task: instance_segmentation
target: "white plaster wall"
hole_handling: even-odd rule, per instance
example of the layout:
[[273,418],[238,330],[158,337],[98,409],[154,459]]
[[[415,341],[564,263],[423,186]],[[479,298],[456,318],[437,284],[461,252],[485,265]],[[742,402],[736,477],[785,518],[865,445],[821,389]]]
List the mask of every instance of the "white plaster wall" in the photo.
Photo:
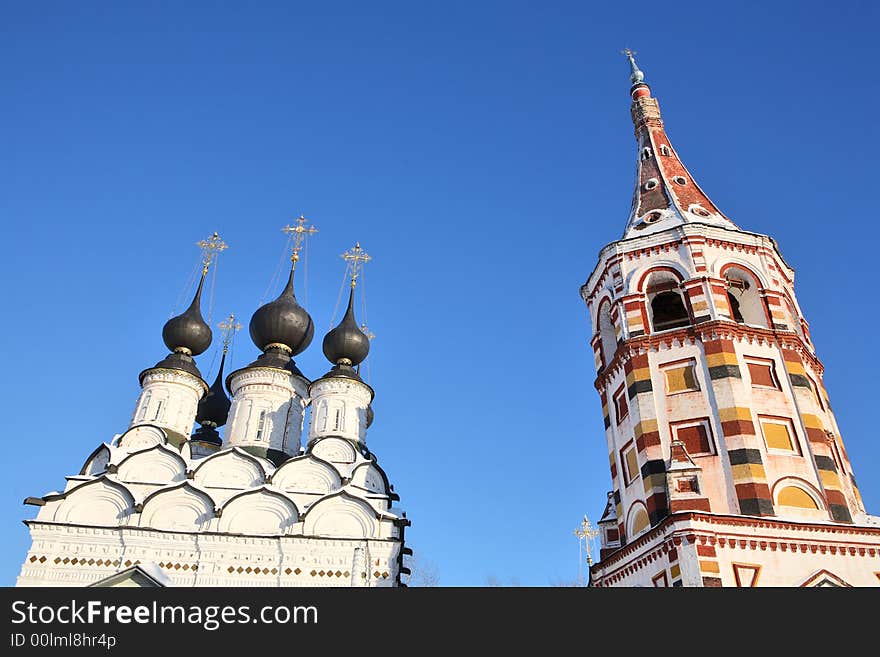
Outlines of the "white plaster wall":
[[[250,446],[276,450],[295,456],[300,450],[307,391],[305,381],[287,372],[272,368],[249,368],[241,371],[229,381],[233,396],[223,445]],[[265,414],[261,426],[261,412]]]
[[178,444],[189,437],[194,426],[198,402],[206,391],[204,383],[196,377],[182,371],[158,368],[149,371],[144,377],[142,384],[142,390],[137,402],[130,426],[132,427],[143,424],[150,424],[159,426],[172,434],[174,442]]
[[310,388],[312,413],[309,431],[309,441],[326,436],[338,436],[361,442],[366,442],[366,411],[372,399],[371,390],[365,385],[357,381],[340,377],[321,379],[313,382]]

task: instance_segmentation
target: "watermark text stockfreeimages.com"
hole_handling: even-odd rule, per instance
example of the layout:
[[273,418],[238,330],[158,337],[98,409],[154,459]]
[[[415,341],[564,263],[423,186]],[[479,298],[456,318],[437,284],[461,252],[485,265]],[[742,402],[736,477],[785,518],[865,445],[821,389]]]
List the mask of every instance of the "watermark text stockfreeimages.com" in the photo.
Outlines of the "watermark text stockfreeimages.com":
[[217,630],[224,625],[253,623],[270,624],[318,624],[318,609],[314,606],[267,605],[254,610],[248,605],[179,605],[161,604],[157,601],[141,605],[109,604],[99,600],[91,600],[83,602],[72,600],[68,603],[38,604],[18,600],[11,603],[12,623],[34,625],[65,624],[167,624],[198,625],[209,631]]

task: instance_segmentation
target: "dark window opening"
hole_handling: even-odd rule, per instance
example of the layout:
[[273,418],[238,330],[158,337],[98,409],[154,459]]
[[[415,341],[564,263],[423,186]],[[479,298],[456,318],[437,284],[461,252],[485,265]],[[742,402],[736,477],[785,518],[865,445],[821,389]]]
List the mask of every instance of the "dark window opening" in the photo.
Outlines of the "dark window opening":
[[668,291],[657,294],[651,301],[651,307],[654,331],[659,331],[687,326],[691,323],[688,314],[681,297],[677,292]]
[[734,320],[739,323],[744,323],[744,319],[740,309],[740,305],[737,299],[728,290],[727,295],[731,311],[731,315]]

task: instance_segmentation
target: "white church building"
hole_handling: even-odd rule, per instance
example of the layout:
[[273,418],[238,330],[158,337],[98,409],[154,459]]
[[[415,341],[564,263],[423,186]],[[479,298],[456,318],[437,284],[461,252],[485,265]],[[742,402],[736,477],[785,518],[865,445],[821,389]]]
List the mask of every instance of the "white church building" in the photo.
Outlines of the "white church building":
[[[206,257],[198,289],[188,310],[165,324],[162,337],[171,354],[140,374],[141,390],[128,428],[96,446],[77,473],[67,476],[62,490],[24,501],[39,508],[35,519],[25,521],[33,539],[16,585],[37,586],[138,585],[206,586],[278,586],[397,587],[408,570],[404,565],[406,514],[394,505],[399,499],[365,440],[372,418],[373,389],[359,377],[358,366],[369,354],[369,340],[355,320],[353,307],[358,260],[354,265],[348,308],[341,323],[324,337],[323,350],[333,368],[312,382],[298,369],[292,358],[309,347],[314,331],[312,319],[294,295],[295,248],[288,283],[279,297],[257,309],[250,322],[250,336],[262,354],[250,364],[223,377],[226,349],[213,385],[205,383],[193,358],[209,349],[213,333],[201,314],[201,297],[210,258]],[[310,406],[312,415],[305,435],[305,409]],[[217,428],[227,425],[222,440]]]

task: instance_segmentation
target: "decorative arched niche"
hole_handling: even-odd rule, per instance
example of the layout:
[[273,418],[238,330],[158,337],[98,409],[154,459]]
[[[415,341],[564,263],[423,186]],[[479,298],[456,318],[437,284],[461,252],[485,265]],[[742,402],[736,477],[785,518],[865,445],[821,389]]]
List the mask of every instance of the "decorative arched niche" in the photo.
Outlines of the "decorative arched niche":
[[779,516],[786,517],[801,517],[822,520],[828,520],[828,514],[821,494],[807,482],[797,478],[790,477],[781,479],[774,484],[773,491],[774,506]]
[[617,349],[617,335],[611,315],[611,302],[606,298],[600,303],[598,311],[597,329],[599,333],[601,342],[601,349],[604,365],[608,366],[615,354]]
[[627,515],[627,537],[629,541],[650,529],[650,519],[645,505],[641,502],[636,501],[632,504]]

